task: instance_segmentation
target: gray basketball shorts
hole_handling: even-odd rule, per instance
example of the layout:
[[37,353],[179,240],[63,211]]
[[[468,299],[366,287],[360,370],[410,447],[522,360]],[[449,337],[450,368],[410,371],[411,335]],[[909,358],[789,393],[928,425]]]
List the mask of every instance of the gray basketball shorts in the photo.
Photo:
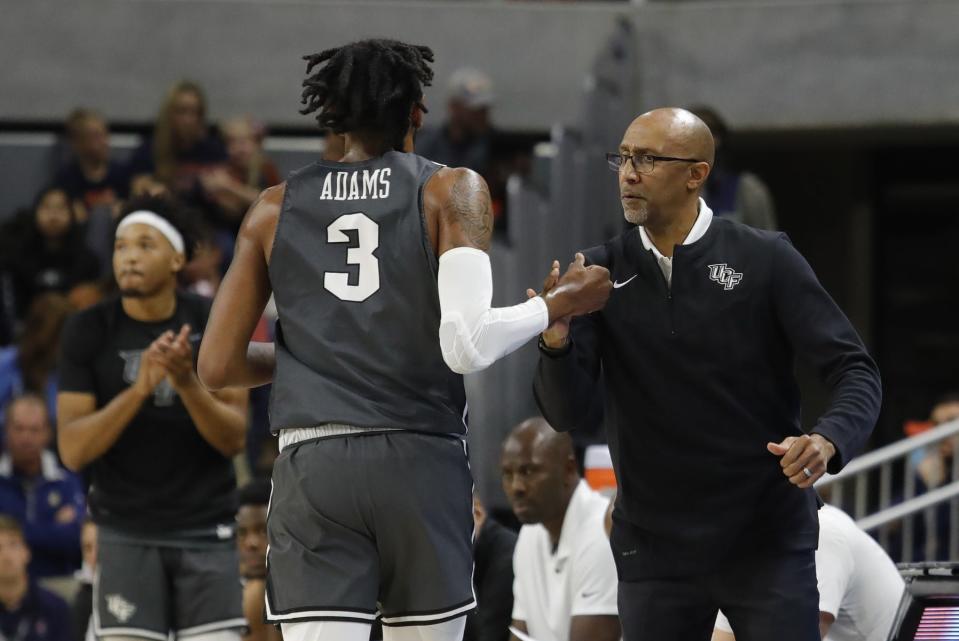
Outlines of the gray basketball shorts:
[[231,539],[202,547],[184,547],[101,540],[98,547],[98,569],[94,587],[94,628],[98,638],[109,636],[126,636],[167,641],[171,632],[181,637],[228,629],[242,630],[247,627],[242,610],[242,594],[235,541]]
[[476,608],[472,585],[472,481],[464,443],[460,438],[400,431],[334,436],[305,441],[285,448],[275,463],[268,522],[266,619],[272,623],[324,620],[372,622],[379,616],[386,626],[430,625],[458,617]]

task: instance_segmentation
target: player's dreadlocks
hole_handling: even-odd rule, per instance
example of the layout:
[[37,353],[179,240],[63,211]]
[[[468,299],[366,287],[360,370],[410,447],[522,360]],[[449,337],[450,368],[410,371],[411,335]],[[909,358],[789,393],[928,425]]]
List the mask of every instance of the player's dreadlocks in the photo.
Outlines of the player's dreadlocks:
[[307,75],[317,66],[326,63],[303,81],[304,90],[302,94],[303,114],[317,113],[317,120],[321,127],[339,133],[354,131],[374,132],[385,136],[386,145],[400,151],[410,126],[410,114],[414,105],[422,100],[422,88],[431,84],[433,73],[428,63],[434,60],[433,51],[428,47],[408,44],[389,39],[368,39],[303,57],[308,61]]

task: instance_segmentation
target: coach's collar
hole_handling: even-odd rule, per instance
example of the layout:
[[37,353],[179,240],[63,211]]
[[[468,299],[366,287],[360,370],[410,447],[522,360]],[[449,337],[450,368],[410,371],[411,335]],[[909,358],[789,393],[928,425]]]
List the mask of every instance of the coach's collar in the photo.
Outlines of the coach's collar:
[[[687,245],[694,243],[703,237],[707,231],[711,223],[713,217],[713,213],[703,199],[699,198],[698,208],[699,212],[696,221],[682,244]],[[638,228],[642,243],[645,249],[653,251],[654,255],[658,260],[664,257],[651,241],[643,226],[639,226]]]

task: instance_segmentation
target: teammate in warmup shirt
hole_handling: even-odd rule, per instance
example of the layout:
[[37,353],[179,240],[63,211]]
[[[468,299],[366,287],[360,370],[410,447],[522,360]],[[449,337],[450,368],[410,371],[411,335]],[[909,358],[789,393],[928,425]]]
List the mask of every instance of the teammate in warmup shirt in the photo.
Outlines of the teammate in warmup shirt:
[[170,634],[192,641],[239,641],[244,626],[234,529],[236,483],[230,459],[244,447],[247,399],[246,390],[207,391],[196,377],[193,353],[206,324],[211,301],[176,291],[177,274],[191,254],[191,237],[174,204],[156,197],[130,201],[122,213],[114,236],[113,267],[121,295],[74,315],[66,322],[61,341],[58,443],[63,462],[72,470],[88,470],[91,483],[88,503],[99,530],[99,572],[94,587],[94,626],[97,638],[110,640],[137,638],[166,641]]
[[[605,268],[586,268],[580,255],[560,279],[556,262],[550,275],[559,281],[548,296],[536,296],[512,307],[491,309],[492,283],[488,250],[492,225],[490,197],[483,179],[469,169],[447,168],[413,154],[413,133],[421,126],[425,111],[422,88],[432,80],[430,48],[387,40],[365,40],[309,56],[303,113],[315,113],[321,127],[343,135],[345,154],[338,162],[318,161],[292,174],[285,183],[263,192],[242,223],[233,262],[218,292],[199,360],[200,376],[210,388],[259,385],[272,381],[271,429],[279,434],[281,453],[274,467],[268,538],[266,618],[280,624],[285,641],[367,641],[373,621],[381,616],[386,641],[461,639],[466,615],[475,605],[471,584],[472,483],[464,444],[466,405],[461,374],[482,369],[544,330],[552,320],[601,308],[612,289]],[[248,341],[272,290],[279,311],[274,345]]]

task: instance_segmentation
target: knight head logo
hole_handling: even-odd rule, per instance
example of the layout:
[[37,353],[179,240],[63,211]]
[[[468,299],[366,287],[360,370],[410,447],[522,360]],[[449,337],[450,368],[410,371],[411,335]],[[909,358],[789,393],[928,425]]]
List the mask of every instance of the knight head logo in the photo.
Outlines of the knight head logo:
[[114,616],[120,623],[126,623],[133,615],[136,611],[136,606],[125,599],[122,595],[116,594],[106,595],[107,608],[108,612]]
[[743,274],[729,267],[725,263],[709,265],[709,279],[723,286],[726,291],[731,290],[742,281]]

